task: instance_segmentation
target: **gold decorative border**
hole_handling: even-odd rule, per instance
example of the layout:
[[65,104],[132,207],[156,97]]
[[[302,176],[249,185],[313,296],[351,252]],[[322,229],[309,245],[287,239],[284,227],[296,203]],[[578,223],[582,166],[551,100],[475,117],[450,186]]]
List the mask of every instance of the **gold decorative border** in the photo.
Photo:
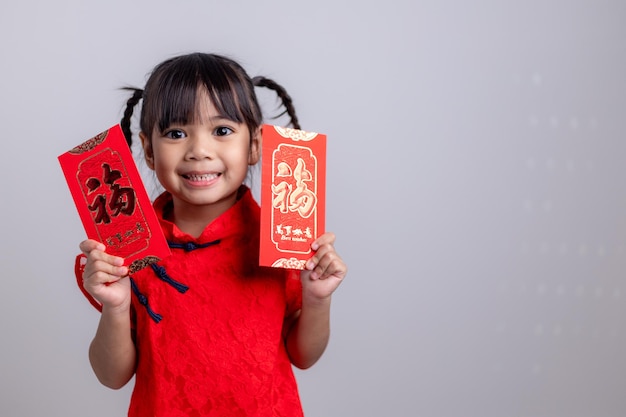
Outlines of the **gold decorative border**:
[[78,155],[92,150],[99,145],[105,140],[108,135],[109,129],[101,133],[79,145],[70,150],[69,153]]
[[296,258],[292,257],[293,258],[279,258],[270,266],[275,267],[282,268],[297,269],[302,270],[305,268],[306,260],[300,260]]
[[151,264],[155,263],[161,260],[161,259],[155,256],[149,256],[133,261],[129,267],[129,273],[131,274],[136,272],[146,267]]
[[290,128],[274,126],[275,129],[280,136],[291,139],[294,141],[310,141],[314,139],[319,133],[313,132],[309,132],[301,130]]

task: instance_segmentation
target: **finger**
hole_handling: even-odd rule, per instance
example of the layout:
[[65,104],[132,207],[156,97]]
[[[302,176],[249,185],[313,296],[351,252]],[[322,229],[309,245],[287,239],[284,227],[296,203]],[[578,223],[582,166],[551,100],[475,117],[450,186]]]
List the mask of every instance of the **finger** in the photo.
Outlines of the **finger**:
[[97,241],[91,239],[87,239],[87,240],[81,242],[79,246],[80,250],[87,256],[88,256],[90,252],[94,250],[105,251],[106,248],[105,245]]
[[339,267],[340,261],[337,255],[333,252],[331,253],[327,253],[319,262],[311,274],[315,275],[319,279],[325,279],[339,271]]
[[87,261],[84,270],[83,276],[85,277],[101,271],[107,274],[118,276],[123,276],[128,274],[128,268],[124,266],[124,259],[116,256],[110,255],[98,250],[92,250],[87,257]]
[[311,246],[314,251],[320,250],[319,249],[319,248],[325,245],[329,244],[333,246],[336,238],[333,232],[328,232],[326,233],[325,233],[319,237],[313,242]]
[[314,270],[318,265],[319,264],[319,260],[317,254],[315,254],[308,260],[307,261],[305,265],[305,270],[309,271],[309,272]]
[[99,272],[99,273],[90,277],[90,278],[83,281],[83,285],[84,289],[103,305],[109,303],[116,298],[117,298],[120,293],[120,289],[128,285],[128,277],[122,277],[109,275]]
[[[332,242],[334,238],[330,242],[325,240],[330,238],[324,238],[321,242],[317,241],[313,243],[318,243],[317,247],[315,250],[315,252],[309,260],[316,264],[307,269],[313,269],[320,261],[326,254],[336,252]],[[312,247],[313,249],[313,244]]]
[[323,270],[320,271],[320,279],[324,279],[333,276],[343,279],[347,273],[347,266],[341,257],[333,250],[325,253],[324,257],[323,257],[319,263],[319,265]]
[[335,251],[333,244],[334,240],[334,235],[330,234],[324,234],[314,242],[311,246],[315,252],[306,264],[306,268],[310,270],[314,269],[319,262],[325,255],[327,253]]
[[112,264],[108,262],[102,261],[94,261],[91,265],[90,272],[94,273],[101,272],[111,275],[115,276],[120,277],[124,276],[128,274],[128,268],[125,266]]
[[88,262],[102,261],[116,266],[122,266],[124,263],[124,258],[109,254],[102,250],[98,249],[93,249],[87,254]]
[[332,269],[330,271],[329,269],[333,262],[333,260],[339,258],[334,251],[328,251],[321,255],[320,258],[319,254],[315,256],[314,260],[313,257],[307,265],[307,267],[311,272],[311,279],[324,279],[333,274]]
[[123,280],[128,278],[128,276],[121,276],[114,274],[109,274],[102,271],[96,271],[90,275],[84,275],[83,284],[84,288],[92,294],[97,294],[103,291],[109,291],[104,289]]
[[124,278],[124,277],[113,274],[109,274],[102,271],[95,271],[94,273],[89,275],[85,275],[83,281],[85,287],[88,288],[97,289],[103,285],[107,286],[117,282]]
[[124,265],[124,258],[123,258],[105,253],[106,249],[105,245],[100,242],[90,239],[88,239],[80,243],[79,247],[84,254],[88,257],[88,260],[102,260],[113,265],[120,266]]

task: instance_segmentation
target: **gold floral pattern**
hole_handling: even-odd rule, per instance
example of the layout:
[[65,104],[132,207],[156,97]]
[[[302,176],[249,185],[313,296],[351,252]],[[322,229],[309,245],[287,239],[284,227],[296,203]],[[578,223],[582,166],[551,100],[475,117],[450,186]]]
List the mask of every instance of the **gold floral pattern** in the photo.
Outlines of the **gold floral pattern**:
[[294,141],[309,141],[315,138],[319,134],[315,132],[309,132],[301,130],[290,128],[274,126],[275,130],[283,137],[292,139]]
[[81,154],[89,151],[93,149],[100,144],[105,140],[108,134],[109,130],[108,129],[103,132],[90,139],[79,145],[70,150],[69,153],[74,154]]
[[129,267],[129,273],[134,273],[148,266],[149,265],[160,261],[160,258],[159,258],[155,256],[148,256],[134,261],[133,261]]

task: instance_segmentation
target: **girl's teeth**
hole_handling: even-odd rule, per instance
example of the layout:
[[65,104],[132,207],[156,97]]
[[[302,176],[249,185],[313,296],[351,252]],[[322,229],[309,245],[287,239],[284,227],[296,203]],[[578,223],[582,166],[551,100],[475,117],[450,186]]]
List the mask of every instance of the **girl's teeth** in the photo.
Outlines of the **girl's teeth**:
[[217,177],[217,174],[204,174],[202,175],[190,175],[188,176],[190,180],[195,181],[206,181],[211,180]]

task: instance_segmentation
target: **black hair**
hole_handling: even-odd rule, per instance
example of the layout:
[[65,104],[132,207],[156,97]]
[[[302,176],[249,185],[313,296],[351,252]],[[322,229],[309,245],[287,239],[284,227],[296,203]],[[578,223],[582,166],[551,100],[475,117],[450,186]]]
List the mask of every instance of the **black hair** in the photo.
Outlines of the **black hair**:
[[262,113],[254,90],[255,86],[267,88],[276,92],[285,109],[278,117],[286,113],[289,117],[291,128],[300,129],[300,127],[291,98],[284,88],[272,80],[261,76],[250,78],[241,65],[229,58],[220,55],[203,53],[193,53],[168,59],[155,67],[143,89],[128,87],[123,88],[132,92],[120,123],[128,145],[132,145],[131,119],[135,106],[143,99],[140,118],[140,128],[149,138],[155,127],[161,132],[174,123],[186,124],[193,121],[196,116],[196,96],[199,88],[205,88],[211,101],[220,114],[238,123],[245,123],[252,134],[262,123]]

